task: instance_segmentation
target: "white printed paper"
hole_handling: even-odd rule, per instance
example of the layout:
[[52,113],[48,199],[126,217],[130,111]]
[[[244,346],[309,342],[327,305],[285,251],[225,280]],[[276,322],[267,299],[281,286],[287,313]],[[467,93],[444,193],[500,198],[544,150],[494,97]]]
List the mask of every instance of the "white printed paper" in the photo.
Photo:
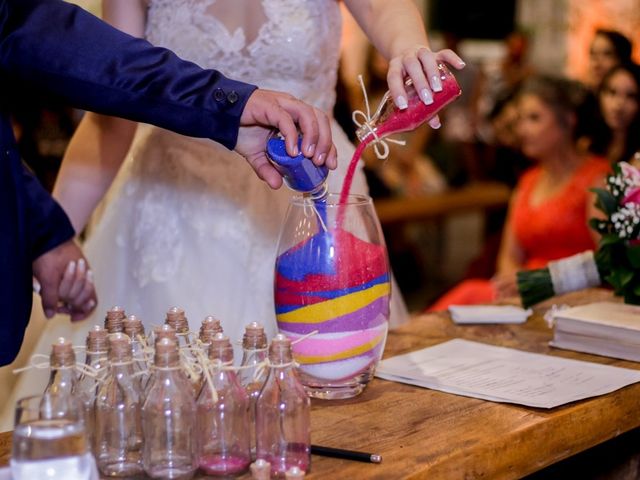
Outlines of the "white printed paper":
[[459,339],[455,339],[428,348],[384,360],[378,365],[376,376],[381,378],[465,396],[500,402],[512,403],[541,408],[551,408],[571,402],[608,393],[640,381],[640,371],[528,352]]

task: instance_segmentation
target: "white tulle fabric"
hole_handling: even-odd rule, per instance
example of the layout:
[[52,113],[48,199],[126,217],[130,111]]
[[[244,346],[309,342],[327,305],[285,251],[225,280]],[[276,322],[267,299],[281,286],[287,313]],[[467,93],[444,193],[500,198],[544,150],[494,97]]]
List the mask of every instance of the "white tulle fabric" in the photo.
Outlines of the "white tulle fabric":
[[[106,309],[118,304],[143,319],[147,329],[162,323],[167,309],[175,305],[184,308],[194,331],[209,313],[220,318],[226,334],[234,341],[240,339],[245,325],[253,320],[264,324],[270,338],[276,331],[273,297],[273,270],[279,229],[292,193],[284,187],[278,191],[271,190],[257,176],[242,157],[211,141],[189,138],[147,125],[140,125],[128,156],[93,223],[84,249],[93,268],[100,303],[92,319],[71,326],[64,317],[50,321],[35,350],[47,354],[54,339],[61,335],[72,337],[75,344],[84,344],[86,333],[94,324],[102,324]],[[266,88],[288,92],[329,113],[333,109],[342,21],[337,0],[150,0],[146,36],[151,43],[168,48],[203,67],[218,69],[228,76]],[[339,157],[339,168],[329,174],[329,189],[337,193],[355,148],[334,120],[332,130]],[[29,371],[20,379],[11,400],[23,394],[40,391],[46,379],[45,371]],[[394,287],[391,325],[403,322],[407,315],[400,292]],[[355,175],[352,193],[367,193],[366,183],[360,166]]]

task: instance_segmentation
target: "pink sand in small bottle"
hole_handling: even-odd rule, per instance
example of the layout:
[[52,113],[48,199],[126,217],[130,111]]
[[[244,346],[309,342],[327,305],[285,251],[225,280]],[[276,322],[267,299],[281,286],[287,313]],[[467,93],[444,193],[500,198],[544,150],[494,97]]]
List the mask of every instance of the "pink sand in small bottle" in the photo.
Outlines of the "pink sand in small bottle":
[[458,97],[461,93],[461,89],[455,78],[444,65],[440,65],[442,91],[433,93],[433,103],[429,105],[423,104],[413,87],[407,88],[408,96],[408,107],[403,110],[397,109],[389,95],[385,95],[383,102],[387,101],[390,105],[384,105],[380,112],[379,116],[374,116],[369,124],[369,128],[374,133],[366,133],[363,139],[357,148],[350,162],[343,184],[340,196],[340,204],[345,203],[350,190],[356,166],[365,148],[377,138],[381,139],[392,134],[413,130],[436,115],[440,110]]
[[214,455],[208,455],[200,458],[199,466],[202,471],[208,475],[234,475],[243,473],[248,470],[250,463],[250,459],[246,457],[229,455],[230,456]]

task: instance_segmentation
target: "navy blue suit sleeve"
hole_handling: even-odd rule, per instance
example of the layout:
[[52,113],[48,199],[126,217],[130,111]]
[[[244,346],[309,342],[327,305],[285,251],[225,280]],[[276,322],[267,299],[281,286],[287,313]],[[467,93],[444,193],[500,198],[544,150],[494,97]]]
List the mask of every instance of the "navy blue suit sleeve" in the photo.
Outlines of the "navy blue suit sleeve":
[[230,148],[235,146],[241,113],[255,86],[232,80],[213,70],[204,70],[193,63],[182,60],[167,49],[152,46],[147,41],[133,37],[113,28],[79,7],[57,0],[0,0],[0,70],[2,75],[14,75],[32,82],[60,96],[78,108],[157,125],[189,136],[210,138]]
[[25,202],[25,214],[28,221],[28,229],[29,249],[32,261],[52,249],[75,236],[75,232],[65,212],[43,187],[23,163],[22,170],[22,184],[24,188]]

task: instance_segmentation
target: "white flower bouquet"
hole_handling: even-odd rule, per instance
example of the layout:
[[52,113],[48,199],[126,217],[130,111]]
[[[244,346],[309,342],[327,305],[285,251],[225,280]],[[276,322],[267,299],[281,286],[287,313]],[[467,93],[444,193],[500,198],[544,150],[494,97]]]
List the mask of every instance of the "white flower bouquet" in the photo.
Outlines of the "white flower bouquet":
[[517,282],[523,305],[526,308],[555,295],[604,284],[610,285],[616,294],[624,297],[625,303],[640,304],[640,170],[629,163],[621,162],[614,166],[614,173],[606,178],[606,188],[594,188],[597,198],[596,207],[604,213],[604,218],[592,218],[589,225],[601,235],[597,250],[585,252],[559,260],[550,262],[546,268],[534,270],[517,272]]

